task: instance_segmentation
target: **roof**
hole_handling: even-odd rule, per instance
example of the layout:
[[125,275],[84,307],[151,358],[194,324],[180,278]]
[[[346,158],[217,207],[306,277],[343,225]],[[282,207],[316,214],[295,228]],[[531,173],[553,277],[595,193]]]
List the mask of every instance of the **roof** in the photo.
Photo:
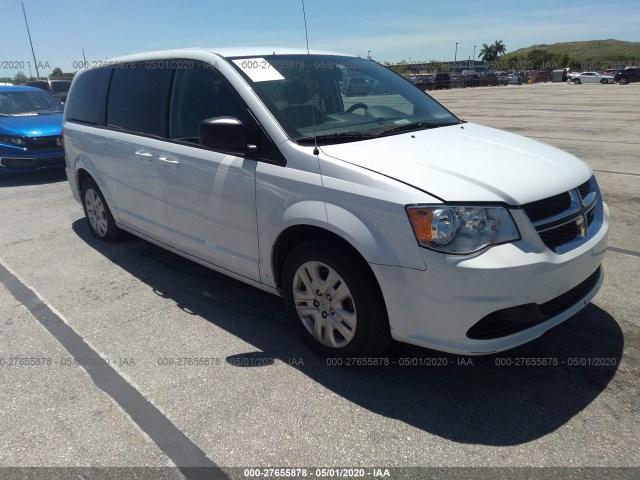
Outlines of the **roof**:
[[191,48],[183,48],[171,50],[146,52],[122,56],[107,60],[103,63],[116,62],[135,61],[153,58],[168,58],[175,57],[182,52],[186,54],[203,53],[210,53],[218,55],[222,57],[236,57],[282,55],[300,55],[313,54],[320,55],[353,56],[349,54],[318,50],[308,50],[300,48],[278,47],[225,47],[221,48],[209,47],[195,47]]

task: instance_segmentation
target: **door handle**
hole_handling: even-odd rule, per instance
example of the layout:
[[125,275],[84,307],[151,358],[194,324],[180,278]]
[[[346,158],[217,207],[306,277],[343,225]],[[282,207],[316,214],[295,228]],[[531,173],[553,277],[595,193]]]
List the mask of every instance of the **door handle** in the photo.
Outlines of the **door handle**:
[[151,153],[143,151],[136,151],[135,154],[141,160],[148,162],[152,161],[153,157],[153,155]]
[[180,164],[180,162],[176,160],[171,160],[166,157],[159,157],[158,159],[159,163],[165,165],[169,166],[178,167]]

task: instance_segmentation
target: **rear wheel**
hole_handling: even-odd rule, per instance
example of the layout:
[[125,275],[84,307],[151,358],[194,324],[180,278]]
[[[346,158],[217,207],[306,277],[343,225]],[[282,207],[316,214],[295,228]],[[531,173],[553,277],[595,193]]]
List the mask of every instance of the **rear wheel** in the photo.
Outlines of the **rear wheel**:
[[116,242],[124,239],[124,232],[116,226],[114,219],[101,191],[93,179],[88,179],[84,181],[81,190],[81,196],[85,215],[89,223],[92,235],[101,240],[108,242]]
[[628,83],[628,80],[625,78],[621,78],[619,82],[622,85],[624,85]]
[[358,357],[374,355],[388,345],[390,338],[386,309],[376,282],[366,263],[355,260],[336,248],[318,243],[305,243],[295,248],[286,259],[283,271],[283,293],[286,306],[298,332],[314,350],[326,357]]
[[603,84],[608,84],[608,80],[606,79],[602,79],[600,83]]

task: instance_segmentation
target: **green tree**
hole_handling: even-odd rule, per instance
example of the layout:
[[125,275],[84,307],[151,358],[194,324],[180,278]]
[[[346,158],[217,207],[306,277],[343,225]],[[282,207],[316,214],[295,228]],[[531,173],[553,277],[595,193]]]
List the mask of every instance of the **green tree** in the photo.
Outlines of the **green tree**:
[[59,67],[55,67],[49,77],[51,79],[59,79],[64,78],[64,75],[62,71]]
[[527,60],[531,62],[534,69],[539,69],[543,66],[545,62],[549,62],[553,59],[553,55],[545,50],[539,49],[533,49],[527,56]]
[[573,70],[579,70],[581,66],[581,62],[578,60],[571,57],[569,57],[567,64],[568,67]]
[[498,57],[506,52],[506,47],[503,42],[502,40],[496,40],[492,46],[493,47],[493,51],[495,55],[495,60],[498,60]]
[[495,45],[493,45],[483,44],[482,48],[479,53],[478,58],[482,58],[483,61],[487,62],[494,61],[496,58]]
[[26,83],[28,79],[24,72],[20,71],[14,76],[13,81],[14,85],[17,85]]
[[565,53],[561,55],[558,61],[558,63],[559,67],[564,68],[565,68],[570,65],[569,64],[570,58],[568,54],[566,53]]

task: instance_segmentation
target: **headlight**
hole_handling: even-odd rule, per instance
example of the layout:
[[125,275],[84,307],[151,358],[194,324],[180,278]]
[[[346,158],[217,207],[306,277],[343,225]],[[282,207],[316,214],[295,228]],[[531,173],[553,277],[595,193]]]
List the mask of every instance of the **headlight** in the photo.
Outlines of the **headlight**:
[[419,244],[427,248],[451,254],[468,254],[476,252],[492,245],[514,241],[519,239],[519,233],[515,224],[507,209],[500,207],[457,206],[436,205],[438,206],[407,206],[407,212]]
[[27,143],[25,138],[21,136],[16,136],[0,135],[0,143],[16,147],[24,148]]

